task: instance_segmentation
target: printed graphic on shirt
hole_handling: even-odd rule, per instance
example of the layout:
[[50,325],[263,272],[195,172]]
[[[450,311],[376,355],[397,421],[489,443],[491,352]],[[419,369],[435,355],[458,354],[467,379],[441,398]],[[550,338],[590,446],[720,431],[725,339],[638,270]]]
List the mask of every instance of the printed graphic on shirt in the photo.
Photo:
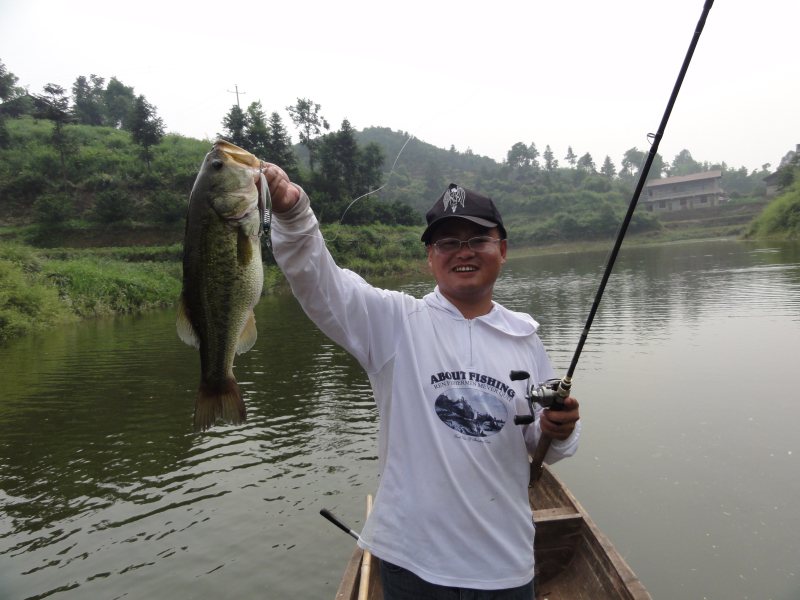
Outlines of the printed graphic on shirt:
[[464,435],[479,437],[488,437],[497,433],[503,428],[508,416],[508,409],[501,400],[487,393],[467,387],[454,387],[436,397],[435,408],[438,417],[446,425],[452,429]]

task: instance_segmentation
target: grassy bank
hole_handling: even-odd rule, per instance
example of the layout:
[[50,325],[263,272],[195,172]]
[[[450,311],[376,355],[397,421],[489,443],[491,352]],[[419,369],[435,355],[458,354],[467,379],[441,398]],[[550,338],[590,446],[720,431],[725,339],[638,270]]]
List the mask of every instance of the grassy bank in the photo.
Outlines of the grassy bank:
[[[33,226],[17,229],[7,228],[1,232],[6,241],[0,241],[0,340],[46,329],[64,322],[170,307],[176,303],[182,286],[182,243],[160,246],[82,247],[87,241],[113,239],[124,244],[131,237],[96,231],[93,224],[73,223],[47,237],[48,228]],[[419,239],[420,227],[339,227],[334,225],[323,228],[323,234],[337,263],[368,278],[408,276],[424,272],[426,253]],[[264,295],[289,289],[269,250],[264,251]],[[75,247],[51,247],[53,239],[76,240]],[[154,235],[145,228],[138,228],[145,241],[152,240]],[[129,225],[119,227],[132,236],[138,227]],[[40,247],[33,247],[29,242],[39,242]]]
[[761,215],[751,223],[745,236],[749,238],[794,239],[800,238],[800,168],[798,168],[794,177],[794,182],[767,206]]
[[173,304],[181,290],[181,269],[179,263],[164,261],[133,262],[99,252],[62,251],[58,256],[49,256],[30,247],[19,244],[0,242],[0,340],[48,328],[61,323],[89,317],[105,316],[160,308]]

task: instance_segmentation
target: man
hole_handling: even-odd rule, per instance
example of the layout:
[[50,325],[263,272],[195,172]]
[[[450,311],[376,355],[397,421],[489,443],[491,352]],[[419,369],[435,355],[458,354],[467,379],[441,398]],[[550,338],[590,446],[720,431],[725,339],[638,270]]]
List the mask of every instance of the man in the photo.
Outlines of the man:
[[275,257],[305,311],[321,330],[355,356],[369,376],[380,415],[379,446],[380,487],[358,544],[380,558],[385,599],[458,598],[463,590],[471,598],[533,599],[533,548],[534,528],[528,503],[529,460],[542,431],[555,438],[546,459],[550,463],[575,453],[580,430],[577,400],[568,398],[564,412],[539,411],[534,425],[515,427],[512,416],[527,413],[524,382],[509,380],[511,369],[527,369],[536,383],[554,377],[545,349],[535,332],[538,326],[530,316],[509,311],[492,300],[492,292],[507,253],[506,233],[499,212],[488,197],[452,183],[428,213],[423,239],[438,287],[421,301],[402,293],[374,288],[354,273],[337,267],[328,252],[305,193],[273,165],[266,172],[274,213],[272,236]]

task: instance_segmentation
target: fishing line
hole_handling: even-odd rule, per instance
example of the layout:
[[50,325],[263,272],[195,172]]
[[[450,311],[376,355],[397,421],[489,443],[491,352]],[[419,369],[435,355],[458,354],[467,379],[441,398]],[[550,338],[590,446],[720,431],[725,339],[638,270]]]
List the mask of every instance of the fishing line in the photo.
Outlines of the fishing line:
[[[433,121],[438,119],[447,114],[460,108],[472,100],[485,86],[478,88],[468,97],[464,101],[441,112],[435,115],[414,129],[399,151],[394,161],[391,169],[386,178],[386,182],[378,188],[368,192],[358,197],[349,203],[336,223],[337,228],[335,236],[329,239],[323,236],[323,240],[327,242],[335,242],[338,238],[343,220],[347,212],[355,203],[364,198],[379,192],[388,185],[391,176],[394,172],[400,157],[408,144],[414,139],[416,139],[416,133]],[[298,234],[304,236],[314,237],[314,234]],[[268,243],[268,247],[271,251],[271,244]]]

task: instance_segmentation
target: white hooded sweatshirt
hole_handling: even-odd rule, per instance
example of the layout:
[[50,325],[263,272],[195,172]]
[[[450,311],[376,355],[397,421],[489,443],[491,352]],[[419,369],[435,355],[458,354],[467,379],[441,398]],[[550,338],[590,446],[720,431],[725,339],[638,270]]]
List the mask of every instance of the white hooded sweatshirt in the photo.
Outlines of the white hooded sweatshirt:
[[[296,206],[273,221],[272,240],[276,259],[306,313],[327,336],[351,353],[367,372],[380,416],[379,443],[380,487],[358,544],[382,559],[408,569],[426,581],[439,585],[479,589],[503,589],[527,584],[534,576],[533,540],[535,531],[528,502],[529,460],[541,434],[538,421],[529,426],[514,426],[513,415],[530,414],[525,397],[525,381],[510,381],[510,370],[527,370],[535,383],[554,377],[551,365],[536,331],[538,324],[527,314],[512,312],[496,303],[489,314],[468,321],[437,289],[420,300],[406,294],[374,288],[354,273],[336,266],[325,245],[305,192]],[[581,422],[565,442],[554,441],[545,459],[549,464],[576,452]]]

